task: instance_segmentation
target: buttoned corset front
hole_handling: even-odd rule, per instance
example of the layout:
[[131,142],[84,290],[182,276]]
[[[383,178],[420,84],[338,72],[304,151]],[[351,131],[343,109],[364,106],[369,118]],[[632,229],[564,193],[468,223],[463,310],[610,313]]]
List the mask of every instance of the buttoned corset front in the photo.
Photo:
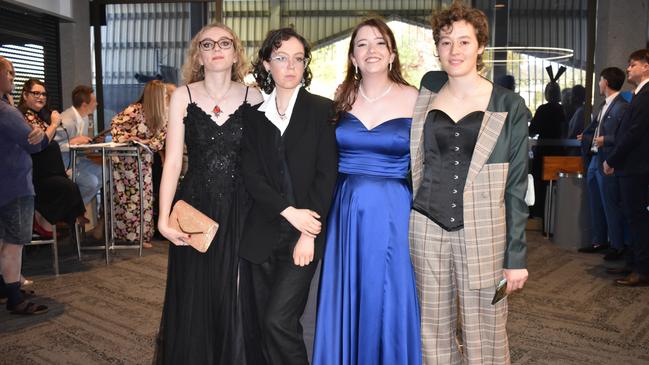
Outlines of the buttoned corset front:
[[362,122],[351,113],[345,113],[338,123],[336,134],[339,153],[339,173],[354,175],[363,175],[393,178],[403,178],[407,176],[410,159],[409,146],[409,141],[411,118],[396,118],[388,120],[377,126],[368,130]]
[[424,126],[423,134],[424,142],[424,167],[422,184],[417,192],[412,208],[425,215],[446,230],[451,232],[463,228],[463,192],[468,172],[484,113],[480,111],[469,113],[456,123],[447,114],[440,110],[431,110],[427,116]]

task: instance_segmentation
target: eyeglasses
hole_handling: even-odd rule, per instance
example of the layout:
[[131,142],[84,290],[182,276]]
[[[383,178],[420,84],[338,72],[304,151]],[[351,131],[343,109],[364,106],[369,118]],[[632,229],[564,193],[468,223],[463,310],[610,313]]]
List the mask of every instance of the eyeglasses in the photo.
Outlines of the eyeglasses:
[[305,66],[309,63],[310,59],[306,57],[300,56],[296,56],[291,59],[291,58],[286,55],[276,55],[270,57],[270,60],[275,62],[283,66],[287,66],[289,62],[290,59],[294,65],[300,65]]
[[234,41],[233,39],[226,38],[222,38],[217,41],[210,39],[205,39],[199,42],[199,46],[200,50],[205,52],[210,51],[214,49],[217,44],[220,49],[229,49],[233,47]]
[[25,91],[30,94],[31,94],[36,98],[42,97],[47,98],[47,92],[31,91]]

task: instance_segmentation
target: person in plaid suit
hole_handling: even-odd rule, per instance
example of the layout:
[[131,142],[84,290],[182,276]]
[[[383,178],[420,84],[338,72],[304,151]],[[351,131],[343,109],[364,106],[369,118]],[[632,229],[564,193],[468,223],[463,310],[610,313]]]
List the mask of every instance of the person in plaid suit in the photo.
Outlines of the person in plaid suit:
[[[529,210],[524,200],[527,189],[528,157],[528,125],[531,115],[520,96],[483,78],[479,73],[483,66],[481,56],[487,44],[488,32],[487,17],[480,11],[457,2],[433,16],[432,27],[439,59],[444,71],[430,72],[423,77],[412,123],[410,148],[413,190],[413,208],[410,219],[410,246],[420,302],[423,364],[510,364],[506,331],[507,299],[491,305],[495,290],[503,278],[507,279],[507,293],[522,288],[527,278],[525,227]],[[461,323],[461,346],[457,334],[458,316]]]

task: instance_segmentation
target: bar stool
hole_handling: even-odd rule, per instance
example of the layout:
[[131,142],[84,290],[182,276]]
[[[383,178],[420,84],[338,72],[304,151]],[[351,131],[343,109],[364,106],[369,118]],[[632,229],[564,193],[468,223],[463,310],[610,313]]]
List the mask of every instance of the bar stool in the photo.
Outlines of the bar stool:
[[56,225],[54,223],[52,230],[52,238],[48,239],[43,238],[36,236],[36,239],[32,238],[32,241],[25,246],[49,245],[47,244],[52,245],[53,267],[55,275],[58,276],[59,274],[58,246]]

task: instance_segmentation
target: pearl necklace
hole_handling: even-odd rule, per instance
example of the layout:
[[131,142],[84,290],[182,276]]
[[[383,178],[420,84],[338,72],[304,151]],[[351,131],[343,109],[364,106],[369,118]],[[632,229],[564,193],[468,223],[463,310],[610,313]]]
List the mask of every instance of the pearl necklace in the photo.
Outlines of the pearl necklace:
[[372,98],[367,97],[363,90],[363,89],[362,85],[359,85],[359,90],[360,94],[368,103],[372,103],[382,98],[388,94],[391,90],[394,84],[391,84],[383,93],[376,97]]

